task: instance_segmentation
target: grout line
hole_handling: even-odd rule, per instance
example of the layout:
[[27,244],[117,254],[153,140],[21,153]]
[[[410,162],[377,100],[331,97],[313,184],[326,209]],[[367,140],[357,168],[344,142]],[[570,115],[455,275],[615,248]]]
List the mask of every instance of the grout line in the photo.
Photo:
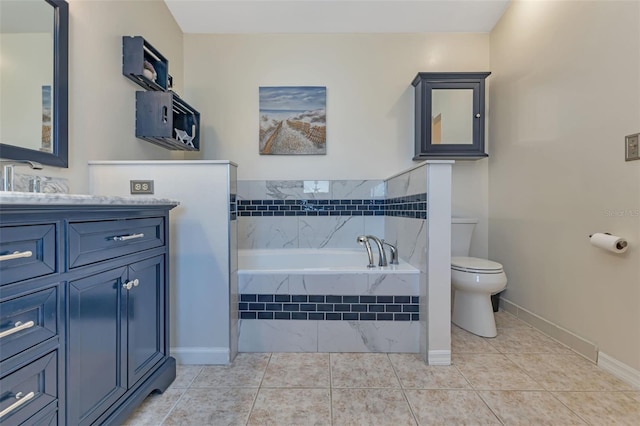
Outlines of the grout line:
[[246,425],[248,425],[253,410],[255,406],[256,401],[261,389],[262,389],[262,384],[266,375],[266,372],[270,363],[273,353],[269,353],[269,356],[261,378],[258,386],[250,409],[248,413],[247,418]]
[[416,415],[413,410],[413,409],[405,392],[405,389],[398,373],[396,367],[391,359],[390,354],[386,353],[387,357],[391,365],[393,371],[399,384],[401,393],[407,405],[416,425],[420,425]]
[[330,398],[329,402],[330,414],[330,425],[334,426],[333,425],[333,389],[332,366],[332,353],[329,353],[329,394]]
[[482,396],[479,391],[475,390],[474,391],[476,395],[485,405],[489,410],[495,417],[501,425],[504,425],[505,424],[487,402]]
[[167,414],[164,416],[160,422],[160,425],[164,424],[164,423],[170,416],[179,403],[180,403],[185,395],[191,388],[191,386],[196,379],[202,372],[205,366],[201,365],[200,364],[200,368],[197,374],[194,375],[194,376],[189,382],[185,388],[184,388],[182,393],[176,401],[171,407]]

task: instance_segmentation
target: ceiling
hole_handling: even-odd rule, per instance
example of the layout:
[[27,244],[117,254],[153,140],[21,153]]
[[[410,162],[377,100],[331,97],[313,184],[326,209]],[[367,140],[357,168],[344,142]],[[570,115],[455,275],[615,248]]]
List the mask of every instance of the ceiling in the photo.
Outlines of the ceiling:
[[435,32],[490,32],[505,10],[510,0],[164,0],[179,25],[184,33],[412,33]]

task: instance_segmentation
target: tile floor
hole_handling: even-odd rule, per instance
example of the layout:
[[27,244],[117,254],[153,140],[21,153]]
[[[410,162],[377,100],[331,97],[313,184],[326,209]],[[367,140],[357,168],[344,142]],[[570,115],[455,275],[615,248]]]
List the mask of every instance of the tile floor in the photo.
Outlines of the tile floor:
[[640,391],[615,378],[565,347],[503,311],[495,315],[500,334],[494,339],[479,338],[454,326],[452,332],[453,365],[446,367],[427,366],[414,354],[301,353],[242,353],[231,366],[178,366],[177,380],[161,395],[151,395],[127,421],[128,425],[379,425],[582,425],[640,425]]

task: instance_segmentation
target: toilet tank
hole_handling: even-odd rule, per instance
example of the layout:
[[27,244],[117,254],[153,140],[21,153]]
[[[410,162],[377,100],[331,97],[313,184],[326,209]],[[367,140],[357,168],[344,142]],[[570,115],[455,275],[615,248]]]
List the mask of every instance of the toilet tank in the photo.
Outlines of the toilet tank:
[[459,218],[453,217],[451,227],[451,256],[461,256],[465,257],[469,256],[471,240],[474,228],[478,221],[476,218]]

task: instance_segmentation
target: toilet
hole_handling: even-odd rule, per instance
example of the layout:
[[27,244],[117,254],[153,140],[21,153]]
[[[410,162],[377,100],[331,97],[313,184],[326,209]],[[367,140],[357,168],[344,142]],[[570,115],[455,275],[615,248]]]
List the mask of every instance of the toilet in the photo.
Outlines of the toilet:
[[452,323],[474,334],[484,337],[495,337],[497,333],[491,299],[491,295],[506,289],[507,277],[500,263],[484,259],[469,257],[471,238],[477,219],[465,218],[452,218],[451,249],[451,284],[454,291],[453,302]]

